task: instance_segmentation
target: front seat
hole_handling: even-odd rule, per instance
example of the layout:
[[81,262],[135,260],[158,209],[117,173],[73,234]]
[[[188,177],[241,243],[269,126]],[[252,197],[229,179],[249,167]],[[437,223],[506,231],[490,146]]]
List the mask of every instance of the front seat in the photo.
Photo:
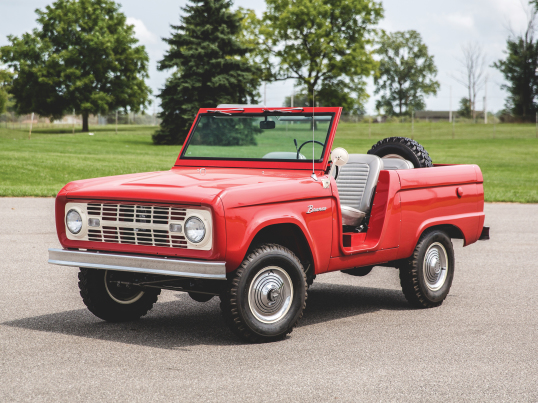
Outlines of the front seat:
[[394,158],[382,158],[383,166],[382,170],[402,170],[413,169],[414,167],[413,163],[410,161],[404,159]]
[[375,155],[361,154],[350,154],[349,159],[347,164],[339,168],[339,172],[336,180],[340,201],[343,225],[358,227],[362,222],[364,218],[370,211],[374,191],[378,181],[380,171],[383,167],[382,159]]

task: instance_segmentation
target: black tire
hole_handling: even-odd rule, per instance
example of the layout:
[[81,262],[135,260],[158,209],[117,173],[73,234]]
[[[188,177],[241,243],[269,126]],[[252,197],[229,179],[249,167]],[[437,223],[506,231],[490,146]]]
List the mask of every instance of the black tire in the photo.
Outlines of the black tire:
[[[448,295],[453,280],[454,272],[454,255],[453,246],[450,238],[445,232],[438,230],[433,230],[425,233],[421,236],[412,256],[409,259],[400,269],[400,281],[404,295],[409,303],[413,306],[419,308],[429,308],[440,306]],[[432,267],[437,255],[439,265]],[[446,274],[439,270],[442,266],[446,266]],[[442,249],[447,253],[443,259]],[[446,263],[441,262],[446,257]]]
[[[284,339],[291,332],[302,316],[306,305],[307,293],[307,282],[303,267],[297,257],[288,249],[282,246],[274,244],[265,244],[253,250],[246,258],[228,281],[228,286],[221,296],[221,310],[226,322],[232,331],[242,339],[249,342],[270,342]],[[279,301],[274,302],[275,309],[280,309],[275,315],[276,321],[264,321],[259,317],[260,311],[258,304],[264,298],[269,301],[269,295]],[[293,290],[290,300],[286,305],[284,281],[289,285],[289,290]],[[283,279],[282,283],[278,289],[270,281],[277,277]],[[266,284],[260,291],[261,284]],[[271,300],[264,308],[271,304]],[[275,297],[272,292],[277,292]]]
[[368,154],[372,154],[381,157],[381,158],[391,154],[397,155],[412,162],[415,168],[431,167],[433,166],[432,161],[428,153],[424,148],[424,147],[417,142],[411,139],[403,137],[390,137],[382,140],[375,144],[368,152]]
[[111,281],[116,280],[128,281],[132,275],[131,273],[119,272],[84,268],[80,268],[78,276],[80,293],[84,303],[93,314],[101,319],[111,322],[119,322],[136,320],[145,315],[152,308],[154,303],[156,302],[161,291],[160,289],[141,290],[131,289],[119,286]]
[[367,275],[371,272],[374,267],[375,266],[366,266],[364,267],[358,267],[350,269],[342,270],[342,272],[349,275],[362,277]]

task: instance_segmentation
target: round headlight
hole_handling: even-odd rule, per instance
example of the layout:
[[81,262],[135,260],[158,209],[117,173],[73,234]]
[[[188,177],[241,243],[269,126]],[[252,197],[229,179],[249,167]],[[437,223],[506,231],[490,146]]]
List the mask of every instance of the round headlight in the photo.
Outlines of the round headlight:
[[204,239],[206,231],[205,225],[201,219],[197,217],[190,217],[185,223],[184,227],[184,231],[187,238],[190,242],[195,243],[199,243]]
[[74,234],[78,234],[81,231],[82,227],[82,220],[81,216],[78,211],[72,209],[70,210],[69,210],[66,216],[66,223],[68,228],[70,232]]

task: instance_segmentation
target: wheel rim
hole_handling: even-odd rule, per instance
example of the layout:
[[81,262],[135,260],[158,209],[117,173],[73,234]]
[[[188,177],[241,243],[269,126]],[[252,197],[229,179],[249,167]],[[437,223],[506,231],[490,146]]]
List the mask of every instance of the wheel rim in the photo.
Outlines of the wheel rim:
[[126,305],[134,303],[140,299],[144,295],[144,291],[135,290],[129,289],[125,287],[121,287],[115,282],[119,279],[112,279],[116,273],[112,274],[107,270],[104,277],[105,288],[107,292],[111,299],[120,304],[124,304]]
[[407,160],[404,157],[397,154],[388,154],[382,157],[383,158],[396,159]]
[[425,285],[432,291],[437,291],[445,284],[448,274],[448,256],[445,247],[439,241],[431,244],[426,252],[423,264]]
[[250,285],[248,299],[250,309],[253,315],[260,321],[264,323],[275,323],[284,317],[290,309],[293,298],[293,289],[292,282],[287,272],[280,267],[270,266],[262,270],[255,276]]

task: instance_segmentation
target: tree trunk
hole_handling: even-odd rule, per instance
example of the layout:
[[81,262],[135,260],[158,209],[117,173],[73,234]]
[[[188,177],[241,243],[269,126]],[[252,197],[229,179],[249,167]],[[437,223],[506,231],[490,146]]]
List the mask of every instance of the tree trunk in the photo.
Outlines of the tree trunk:
[[89,126],[88,122],[89,118],[89,114],[85,113],[82,115],[83,119],[83,123],[82,132],[89,132]]

